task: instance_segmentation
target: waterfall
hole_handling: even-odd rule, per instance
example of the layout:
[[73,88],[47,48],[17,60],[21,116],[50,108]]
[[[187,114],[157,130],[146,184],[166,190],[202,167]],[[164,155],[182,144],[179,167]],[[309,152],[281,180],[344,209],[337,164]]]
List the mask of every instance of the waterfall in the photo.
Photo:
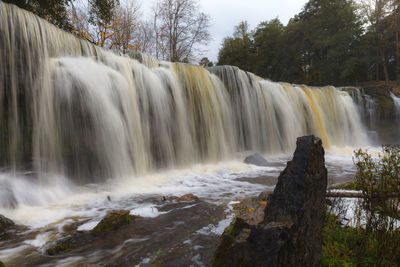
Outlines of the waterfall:
[[50,179],[55,174],[64,175],[79,183],[95,182],[109,178],[130,176],[147,172],[154,169],[184,166],[198,162],[210,162],[231,158],[236,151],[251,150],[270,154],[294,151],[297,136],[313,134],[321,137],[325,148],[336,146],[359,146],[367,143],[367,138],[356,106],[349,94],[331,86],[320,88],[271,82],[231,66],[223,66],[207,69],[197,66],[159,62],[152,57],[135,53],[129,56],[120,56],[72,36],[30,13],[0,2],[0,57],[2,64],[0,70],[0,118],[2,122],[0,132],[0,163],[2,167],[17,170],[34,170],[41,179]]
[[396,96],[392,93],[390,93],[390,95],[393,100],[394,105],[396,113],[396,119],[399,120],[400,120],[400,98]]
[[365,94],[364,90],[362,89],[352,88],[348,88],[351,89],[351,93],[352,97],[356,103],[359,110],[359,114],[361,115],[361,118],[368,127],[370,127],[374,125],[376,121],[376,104],[374,100],[369,95]]

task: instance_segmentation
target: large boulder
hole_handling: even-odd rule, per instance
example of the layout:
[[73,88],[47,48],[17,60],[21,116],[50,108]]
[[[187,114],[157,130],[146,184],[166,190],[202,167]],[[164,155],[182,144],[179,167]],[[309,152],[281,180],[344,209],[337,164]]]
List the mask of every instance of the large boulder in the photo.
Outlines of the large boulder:
[[9,219],[2,215],[0,215],[0,235],[4,233],[7,229],[15,225],[13,221]]
[[248,156],[244,159],[244,163],[249,164],[255,165],[258,166],[268,166],[268,162],[265,158],[260,155],[256,153]]
[[231,226],[226,229],[215,252],[212,262],[212,266],[319,266],[322,258],[322,231],[325,213],[325,200],[327,181],[327,172],[324,161],[324,151],[321,140],[313,136],[305,136],[297,139],[297,147],[292,160],[287,163],[287,167],[280,175],[273,194],[269,198],[265,210],[264,220],[257,225],[251,225],[241,218],[236,219]]

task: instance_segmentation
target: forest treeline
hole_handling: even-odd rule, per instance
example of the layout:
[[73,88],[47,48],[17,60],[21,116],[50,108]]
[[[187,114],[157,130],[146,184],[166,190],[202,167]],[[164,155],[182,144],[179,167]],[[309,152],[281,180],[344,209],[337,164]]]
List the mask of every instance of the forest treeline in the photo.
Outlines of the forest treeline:
[[399,57],[399,35],[400,25],[399,20],[400,0],[375,0],[367,1],[335,0],[310,0],[303,8],[301,12],[293,17],[285,27],[278,19],[274,19],[260,23],[255,29],[250,31],[247,22],[243,22],[236,26],[233,35],[224,39],[218,58],[218,65],[234,65],[263,77],[273,80],[314,85],[349,85],[374,80],[400,80]]
[[[314,85],[344,85],[357,84],[369,81],[385,81],[396,80],[400,82],[399,36],[400,26],[400,0],[311,0],[306,3],[301,12],[293,17],[285,27],[277,18],[262,22],[251,31],[247,22],[242,22],[235,27],[233,35],[224,39],[219,52],[217,65],[233,65],[271,80]],[[211,38],[209,31],[211,17],[200,11],[199,0],[154,0],[150,14],[144,15],[137,0],[2,0],[26,9],[46,19],[57,26],[97,45],[125,54],[136,51],[152,55],[159,59],[177,62],[194,62],[199,55],[204,54],[204,48]],[[204,56],[198,64],[209,67],[213,63]]]

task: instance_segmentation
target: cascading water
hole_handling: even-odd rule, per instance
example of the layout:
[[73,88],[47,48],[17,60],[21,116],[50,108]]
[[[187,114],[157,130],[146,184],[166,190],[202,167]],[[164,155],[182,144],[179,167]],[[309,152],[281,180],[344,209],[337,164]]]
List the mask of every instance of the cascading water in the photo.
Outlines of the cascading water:
[[393,100],[394,105],[396,113],[396,119],[399,120],[400,120],[400,98],[395,95],[392,93],[391,92],[391,97]]
[[352,90],[351,91],[352,97],[356,103],[359,110],[359,114],[361,114],[361,118],[368,127],[369,127],[373,126],[376,122],[376,104],[374,100],[369,95],[365,94],[364,90],[363,89],[351,88]]
[[[232,215],[214,225],[214,212],[223,205],[227,215],[232,211],[231,201],[253,196],[273,187],[279,174],[295,147],[296,137],[313,133],[321,138],[328,151],[326,156],[331,182],[348,181],[354,174],[352,158],[348,156],[356,147],[369,143],[356,105],[348,93],[333,87],[311,88],[306,86],[272,82],[230,66],[223,66],[207,69],[196,66],[159,62],[150,56],[134,53],[127,56],[120,56],[95,46],[62,31],[30,13],[0,2],[0,168],[0,213],[29,228],[17,232],[18,237],[0,241],[0,258],[8,266],[25,266],[27,261],[33,266],[61,266],[68,264],[75,266],[91,263],[118,264],[118,260],[129,261],[129,266],[150,262],[151,255],[159,255],[154,249],[167,244],[166,253],[172,251],[170,240],[176,238],[179,250],[175,257],[193,257],[183,266],[204,265],[197,252],[203,248],[197,243],[210,247],[218,241],[201,237],[210,233],[221,234]],[[139,228],[110,244],[94,244],[93,250],[49,256],[44,252],[52,241],[70,236],[69,228],[84,231],[92,229],[107,211],[126,209],[137,215],[148,217],[167,215],[159,224],[152,222],[151,232],[138,237]],[[263,167],[247,165],[236,159],[237,153],[249,150],[259,152],[267,156],[271,166]],[[159,196],[194,193],[202,200],[193,204],[169,203]],[[336,147],[349,153],[342,155],[336,154]],[[189,236],[186,226],[193,226]],[[155,235],[162,241],[154,242]]]
[[125,177],[146,172],[151,169],[186,165],[196,162],[215,161],[231,157],[234,152],[248,150],[270,153],[290,152],[294,149],[296,137],[308,134],[314,134],[321,137],[326,148],[332,146],[361,145],[367,142],[355,105],[349,95],[332,87],[314,88],[267,81],[233,67],[226,66],[213,68],[208,71],[200,67],[161,62],[140,54],[133,55],[144,63],[101,49],[62,31],[33,15],[1,2],[0,15],[0,38],[2,67],[0,71],[0,87],[2,106],[0,115],[3,121],[0,145],[2,153],[1,164],[17,169],[33,169],[42,180],[60,173],[82,183],[95,182],[105,178]]

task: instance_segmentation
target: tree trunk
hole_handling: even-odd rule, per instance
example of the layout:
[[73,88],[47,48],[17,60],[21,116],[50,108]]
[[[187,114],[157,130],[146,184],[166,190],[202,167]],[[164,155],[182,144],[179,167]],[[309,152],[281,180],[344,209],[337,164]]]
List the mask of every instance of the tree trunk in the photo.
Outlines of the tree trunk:
[[384,74],[385,80],[385,84],[389,84],[389,76],[388,71],[387,64],[383,51],[382,54],[382,58],[381,56],[382,62],[382,63]]
[[377,46],[376,61],[376,80],[378,83],[380,79],[379,70],[380,72],[379,67],[380,63],[379,56],[379,49]]

